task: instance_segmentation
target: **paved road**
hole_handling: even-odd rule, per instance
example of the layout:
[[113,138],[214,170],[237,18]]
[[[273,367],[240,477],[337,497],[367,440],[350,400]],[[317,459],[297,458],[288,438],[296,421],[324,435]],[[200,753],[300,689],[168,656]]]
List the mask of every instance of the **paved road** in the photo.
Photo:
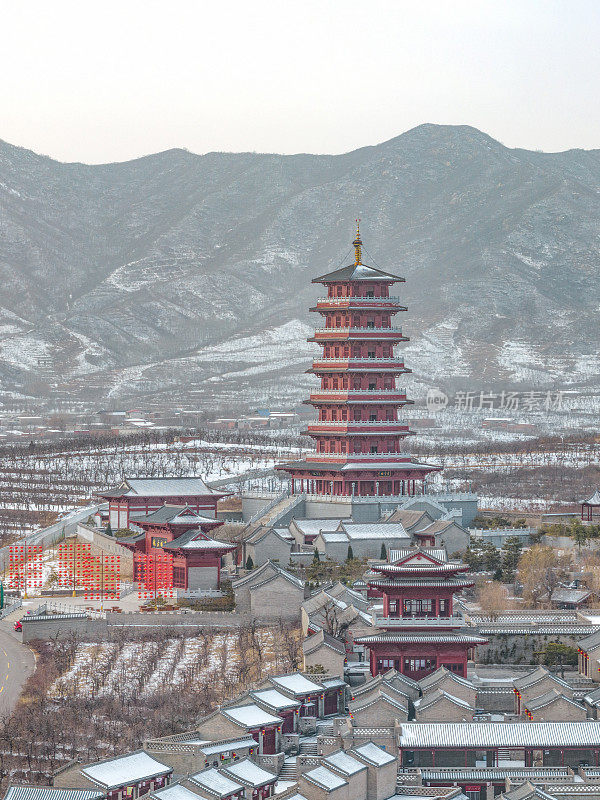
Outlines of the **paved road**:
[[15,635],[11,631],[12,623],[5,620],[0,623],[0,718],[7,716],[12,712],[20,696],[24,683],[33,672],[35,668],[35,658],[33,653],[30,649],[19,642]]

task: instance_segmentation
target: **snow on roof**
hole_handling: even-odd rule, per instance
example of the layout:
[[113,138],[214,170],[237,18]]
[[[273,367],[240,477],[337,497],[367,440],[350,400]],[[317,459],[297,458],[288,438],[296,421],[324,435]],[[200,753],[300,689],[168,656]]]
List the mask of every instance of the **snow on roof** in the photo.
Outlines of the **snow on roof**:
[[277,779],[277,775],[266,770],[259,766],[249,759],[244,759],[221,769],[238,780],[255,788],[262,786],[269,783],[274,783]]
[[[246,737],[246,738],[235,740],[231,740],[212,745],[208,747],[201,747],[205,755],[211,755],[217,753],[226,752],[247,747],[251,748],[259,746],[256,740],[251,737]],[[186,739],[186,743],[189,743]]]
[[551,690],[524,703],[525,707],[530,711],[538,710],[545,707],[558,700],[562,700],[570,704],[575,706],[584,713],[582,706],[578,703],[570,699],[555,689],[551,689]]
[[195,774],[191,776],[190,780],[196,783],[210,793],[223,797],[240,792],[244,786],[232,780],[217,770],[216,768],[212,767]]
[[403,538],[409,540],[412,538],[401,523],[373,523],[369,524],[357,523],[343,523],[343,528],[347,533],[350,539],[396,539]]
[[562,722],[560,725],[552,722],[518,722],[509,724],[498,722],[422,723],[402,723],[399,739],[399,746],[404,749],[441,747],[457,749],[505,747],[515,749],[526,747],[544,748],[553,747],[596,747],[600,745],[600,725],[595,721]]
[[347,785],[347,781],[329,770],[322,766],[320,766],[303,774],[305,778],[328,791],[332,791]]
[[283,721],[280,717],[272,715],[265,711],[255,704],[240,706],[231,708],[221,709],[221,713],[225,715],[237,723],[245,727],[253,729],[261,726],[279,724]]
[[140,496],[184,496],[207,495],[218,493],[213,490],[200,477],[170,478],[135,478],[127,479],[120,485],[100,494],[115,494],[120,490],[120,494],[132,494]]
[[323,759],[323,763],[331,766],[337,769],[341,772],[347,775],[352,775],[367,768],[366,765],[354,758],[348,753],[342,750],[339,751],[332,753]]
[[73,789],[56,787],[36,786],[9,786],[3,800],[97,800],[103,797],[105,793],[101,790],[85,789]]
[[430,705],[435,703],[442,699],[445,699],[456,705],[463,707],[472,711],[475,709],[466,701],[440,689],[437,689],[426,694],[419,699],[414,701],[414,707],[422,710]]
[[300,703],[284,695],[275,689],[266,689],[268,690],[255,691],[251,693],[253,698],[275,709],[283,709],[299,707]]
[[341,522],[348,521],[348,519],[336,518],[312,519],[294,519],[292,521],[297,528],[304,533],[312,534],[316,534],[322,531],[332,531],[336,529]]
[[151,778],[155,776],[172,772],[172,768],[158,761],[143,751],[133,753],[80,768],[81,772],[92,781],[108,788],[134,784]]
[[[390,550],[388,555],[390,564],[409,556],[413,553],[417,552],[416,548],[413,547],[408,549],[396,549]],[[421,552],[429,554],[440,561],[447,561],[447,554],[445,548],[431,548],[421,547],[418,548]]]
[[568,689],[571,689],[570,685],[555,674],[549,672],[549,670],[540,665],[536,669],[522,677],[514,679],[513,684],[518,690],[522,690],[538,683],[545,679],[548,679],[561,685]]
[[180,784],[174,784],[172,785],[160,790],[152,792],[152,796],[161,800],[199,800],[198,795],[194,792]]
[[368,742],[368,743],[358,748],[354,748],[354,752],[359,755],[367,761],[378,766],[382,766],[396,760],[394,756],[379,747],[372,742]]
[[329,543],[345,543],[350,540],[348,535],[344,532],[321,532],[320,535],[324,542]]
[[301,695],[306,694],[313,694],[322,690],[322,686],[308,679],[299,672],[294,674],[279,676],[274,676],[270,678],[272,682],[293,693]]

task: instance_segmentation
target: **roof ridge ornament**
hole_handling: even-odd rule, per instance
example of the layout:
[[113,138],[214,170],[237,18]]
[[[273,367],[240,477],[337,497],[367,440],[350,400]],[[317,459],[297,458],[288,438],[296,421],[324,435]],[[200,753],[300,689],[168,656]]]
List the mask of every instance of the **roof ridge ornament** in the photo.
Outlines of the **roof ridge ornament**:
[[362,263],[361,259],[362,255],[361,251],[362,245],[362,241],[360,237],[360,218],[356,218],[356,237],[353,243],[355,250],[355,265],[359,265]]

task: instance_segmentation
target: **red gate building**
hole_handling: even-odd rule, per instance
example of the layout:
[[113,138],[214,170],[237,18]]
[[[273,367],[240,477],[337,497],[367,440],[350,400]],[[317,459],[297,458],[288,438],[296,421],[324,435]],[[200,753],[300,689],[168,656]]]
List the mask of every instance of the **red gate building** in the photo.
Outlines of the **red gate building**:
[[405,279],[362,263],[362,240],[357,226],[354,263],[312,280],[327,287],[327,296],[320,299],[312,310],[322,315],[323,325],[310,340],[322,346],[322,352],[309,371],[320,377],[321,387],[306,401],[317,409],[319,419],[308,426],[306,433],[316,440],[316,453],[300,461],[276,467],[291,474],[291,491],[320,495],[371,496],[395,496],[419,494],[423,491],[426,476],[440,467],[416,462],[402,451],[402,442],[412,431],[399,417],[399,411],[410,402],[404,389],[396,385],[398,377],[411,371],[405,366],[403,358],[394,354],[394,345],[409,340],[393,322],[395,316],[406,309],[398,296],[390,296],[389,288]]

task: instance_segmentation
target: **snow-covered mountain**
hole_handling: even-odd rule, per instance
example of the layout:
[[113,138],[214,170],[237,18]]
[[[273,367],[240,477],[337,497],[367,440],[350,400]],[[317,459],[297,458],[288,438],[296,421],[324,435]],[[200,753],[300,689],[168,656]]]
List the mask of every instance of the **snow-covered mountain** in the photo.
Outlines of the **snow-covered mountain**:
[[387,142],[339,156],[210,153],[202,157],[177,149],[120,164],[97,165],[64,164],[0,141],[0,377],[4,391],[42,397],[50,392],[98,405],[146,398],[167,403],[193,398],[206,409],[231,404],[285,403],[302,398],[311,379],[303,374],[314,348],[304,340],[316,323],[306,310],[322,290],[309,279],[349,261],[356,215],[363,219],[364,261],[403,274],[408,281],[400,289],[410,309],[401,322],[411,339],[406,358],[414,372],[416,394],[428,385],[468,389],[519,384],[529,387],[600,384],[599,334],[600,326],[600,151],[571,151],[555,154],[512,150],[471,127],[423,125]]

